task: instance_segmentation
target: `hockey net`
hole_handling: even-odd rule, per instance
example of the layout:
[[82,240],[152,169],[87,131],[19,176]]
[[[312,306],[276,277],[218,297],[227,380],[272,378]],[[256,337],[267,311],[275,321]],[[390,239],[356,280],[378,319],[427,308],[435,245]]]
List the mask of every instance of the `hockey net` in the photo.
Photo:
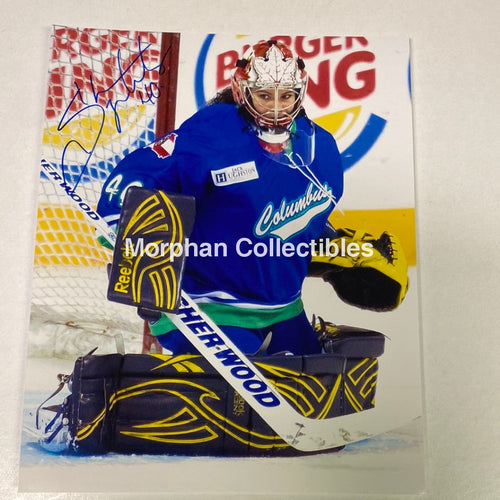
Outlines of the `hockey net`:
[[[121,158],[130,151],[147,144],[174,126],[176,76],[179,34],[54,27],[50,39],[50,58],[43,135],[42,158],[61,172],[65,180],[89,206],[95,209],[105,180]],[[100,352],[116,351],[115,338],[124,338],[126,352],[141,352],[144,340],[144,324],[133,308],[110,302],[106,299],[107,281],[106,267],[113,253],[97,243],[94,231],[64,193],[58,190],[42,173],[40,180],[32,290],[29,355],[65,357],[84,354],[96,346]]]

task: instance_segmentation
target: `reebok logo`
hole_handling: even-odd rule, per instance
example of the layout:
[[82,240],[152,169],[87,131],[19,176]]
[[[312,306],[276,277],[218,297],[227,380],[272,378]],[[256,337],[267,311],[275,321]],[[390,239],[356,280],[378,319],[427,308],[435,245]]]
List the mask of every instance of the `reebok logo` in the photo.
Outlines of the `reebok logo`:
[[254,161],[232,166],[217,170],[212,170],[211,172],[214,185],[219,186],[224,186],[242,182],[250,181],[259,177]]

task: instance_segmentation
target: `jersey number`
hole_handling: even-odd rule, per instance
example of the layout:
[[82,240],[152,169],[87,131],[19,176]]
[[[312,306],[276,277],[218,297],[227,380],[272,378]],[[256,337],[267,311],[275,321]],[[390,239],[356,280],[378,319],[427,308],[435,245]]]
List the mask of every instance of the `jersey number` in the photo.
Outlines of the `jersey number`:
[[120,190],[120,185],[124,177],[120,174],[113,178],[105,188],[105,192],[108,196],[109,203],[111,203],[116,195],[119,195],[119,201],[118,206],[122,206],[124,196],[126,192],[129,187],[134,186],[143,187],[143,183],[139,181],[133,181],[125,186],[126,187]]

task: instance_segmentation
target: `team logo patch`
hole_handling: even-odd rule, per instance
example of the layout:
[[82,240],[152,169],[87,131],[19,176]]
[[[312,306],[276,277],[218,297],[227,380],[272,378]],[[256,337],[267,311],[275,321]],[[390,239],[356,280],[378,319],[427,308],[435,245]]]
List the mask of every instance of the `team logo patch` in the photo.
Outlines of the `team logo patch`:
[[232,166],[217,170],[212,170],[211,172],[213,181],[216,186],[224,186],[242,182],[250,181],[259,177],[255,163],[253,161]]
[[328,210],[332,210],[331,201],[332,194],[331,189],[326,183],[319,189],[310,182],[305,193],[296,199],[289,201],[284,197],[277,207],[271,201],[266,205],[255,225],[254,230],[254,234],[258,237],[263,237],[267,235],[271,235],[279,238],[284,241],[299,233],[307,227],[314,217]]

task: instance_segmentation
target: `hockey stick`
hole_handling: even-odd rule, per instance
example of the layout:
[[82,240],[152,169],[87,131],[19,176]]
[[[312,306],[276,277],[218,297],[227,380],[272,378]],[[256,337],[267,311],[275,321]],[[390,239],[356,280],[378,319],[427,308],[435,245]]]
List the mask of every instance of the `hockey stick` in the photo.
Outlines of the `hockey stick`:
[[[398,408],[403,412],[395,417],[394,410],[377,408],[367,411],[320,420],[308,418],[298,413],[255,366],[226,336],[223,332],[197,305],[183,290],[181,296],[181,303],[177,314],[167,314],[168,317],[223,378],[236,390],[259,415],[286,443],[303,452],[326,450],[369,438],[407,424],[417,416],[410,408]],[[114,233],[100,216],[95,212],[72,190],[68,189],[66,182],[52,165],[42,159],[42,168],[49,179],[86,215],[89,222],[95,227],[98,234],[107,240],[110,245],[114,246],[115,240]]]

